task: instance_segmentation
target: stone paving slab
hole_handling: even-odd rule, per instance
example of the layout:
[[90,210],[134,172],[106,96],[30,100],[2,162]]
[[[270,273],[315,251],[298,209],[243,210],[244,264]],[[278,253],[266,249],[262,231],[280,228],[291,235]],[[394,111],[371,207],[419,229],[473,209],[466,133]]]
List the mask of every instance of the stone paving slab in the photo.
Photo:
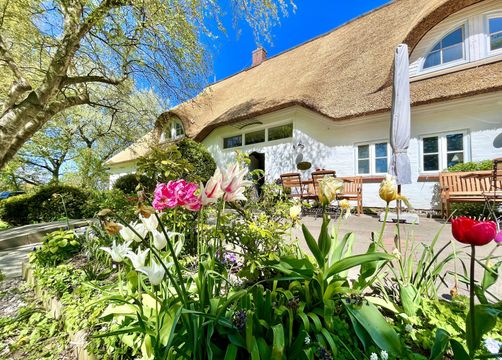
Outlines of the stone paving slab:
[[[0,231],[0,250],[19,247],[19,246],[31,244],[39,242],[44,235],[48,233],[59,229],[63,229],[67,227],[67,221],[54,221],[56,222],[51,222],[35,224],[31,224]],[[70,227],[79,227],[88,225],[89,220],[81,219],[69,220]]]

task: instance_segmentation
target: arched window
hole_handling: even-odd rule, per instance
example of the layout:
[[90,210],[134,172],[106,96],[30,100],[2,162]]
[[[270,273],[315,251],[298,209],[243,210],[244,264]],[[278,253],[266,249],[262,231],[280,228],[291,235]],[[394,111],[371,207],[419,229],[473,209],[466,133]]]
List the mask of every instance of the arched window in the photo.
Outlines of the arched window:
[[464,26],[461,26],[448,34],[439,41],[435,45],[426,57],[423,65],[423,69],[427,69],[449,63],[456,61],[465,59],[465,48],[464,44],[465,36]]
[[490,44],[490,51],[502,50],[502,16],[496,16],[498,17],[493,17],[488,19],[489,36]]
[[184,136],[185,134],[183,125],[181,121],[177,118],[174,118],[169,121],[165,127],[161,137],[161,142],[172,141],[180,138]]

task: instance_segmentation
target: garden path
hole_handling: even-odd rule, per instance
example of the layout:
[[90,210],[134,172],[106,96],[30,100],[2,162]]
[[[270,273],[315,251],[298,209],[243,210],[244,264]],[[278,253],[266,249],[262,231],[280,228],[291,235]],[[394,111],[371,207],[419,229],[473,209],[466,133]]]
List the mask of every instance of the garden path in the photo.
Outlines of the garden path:
[[[468,259],[467,255],[470,250],[454,240],[451,231],[451,225],[443,220],[420,217],[420,224],[416,225],[410,224],[400,224],[402,246],[404,249],[404,244],[407,238],[425,244],[430,244],[433,240],[436,234],[439,232],[438,242],[436,246],[437,250],[453,240],[460,258],[468,267]],[[382,225],[376,216],[366,215],[351,216],[346,220],[341,221],[340,229],[341,233],[352,232],[356,235],[353,247],[353,254],[365,253],[369,245],[372,231],[377,237]],[[396,224],[388,223],[384,232],[383,241],[387,249],[391,252],[394,248],[394,236],[396,232]],[[309,216],[302,218],[302,223],[305,224],[316,239],[321,229],[322,219]],[[477,259],[488,256],[495,246],[493,242],[488,245],[477,248]],[[502,297],[502,280],[500,279],[490,289],[498,298]],[[453,287],[453,276],[448,276],[446,279],[449,285],[440,287],[440,293],[448,294],[451,287]],[[301,229],[296,229],[297,236],[300,240],[300,246],[304,249],[308,251],[308,247],[301,232]],[[476,279],[482,280],[484,270],[480,265],[476,265]],[[502,246],[498,246],[495,250],[494,255],[502,256]],[[444,258],[454,250],[450,247],[443,252]],[[454,265],[451,261],[445,270],[454,271]],[[457,261],[457,271],[462,272],[462,264]],[[460,292],[467,292],[466,287],[461,285]],[[421,247],[418,247],[416,254],[421,252]],[[331,223],[336,225],[336,219]],[[419,256],[414,256],[417,260]]]

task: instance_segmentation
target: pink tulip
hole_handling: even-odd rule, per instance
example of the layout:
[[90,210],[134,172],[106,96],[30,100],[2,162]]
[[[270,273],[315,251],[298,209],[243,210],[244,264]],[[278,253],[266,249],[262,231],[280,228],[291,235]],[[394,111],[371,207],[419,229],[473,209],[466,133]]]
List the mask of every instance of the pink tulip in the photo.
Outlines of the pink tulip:
[[246,187],[252,184],[252,182],[244,179],[244,178],[247,173],[247,169],[241,169],[238,163],[234,163],[224,174],[222,180],[221,188],[225,194],[224,195],[224,201],[230,202],[240,200],[247,200],[243,193]]
[[155,190],[154,195],[153,207],[157,210],[161,211],[167,208],[173,208],[177,206],[181,206],[192,211],[198,211],[201,206],[200,199],[194,194],[198,188],[196,184],[192,183],[187,183],[185,180],[181,179],[176,181],[170,181],[166,184],[162,183],[158,184]]
[[499,231],[495,237],[494,239],[498,244],[502,244],[502,231]]
[[214,174],[208,181],[204,187],[201,182],[200,184],[201,192],[201,201],[202,205],[206,206],[216,202],[222,196],[224,192],[221,188],[222,178],[221,170],[217,169]]

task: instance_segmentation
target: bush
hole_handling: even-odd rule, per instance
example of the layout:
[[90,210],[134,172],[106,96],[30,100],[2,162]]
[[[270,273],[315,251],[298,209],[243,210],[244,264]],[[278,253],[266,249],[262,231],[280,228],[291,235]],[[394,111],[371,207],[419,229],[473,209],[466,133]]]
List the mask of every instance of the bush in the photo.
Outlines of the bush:
[[[469,216],[478,217],[483,215],[484,203],[452,203],[451,210],[454,211],[455,216]],[[474,171],[493,170],[493,164],[492,160],[484,160],[479,162],[470,162],[458,164],[452,166],[447,169],[448,172],[467,172]]]
[[216,169],[216,164],[213,158],[206,148],[200,143],[188,138],[183,138],[177,145],[179,151],[182,155],[183,158],[193,165],[195,169],[192,174],[186,174],[185,178],[194,181],[199,180],[205,183],[214,173]]
[[[58,220],[66,218],[78,219],[83,217],[83,211],[86,202],[89,196],[87,192],[75,187],[63,185],[47,185],[38,188],[34,193],[20,195],[4,200],[0,203],[0,218],[5,221],[14,225],[23,225],[33,223]],[[63,198],[65,205],[63,207]]]
[[92,192],[83,210],[84,217],[90,218],[91,217],[95,217],[98,212],[103,209],[110,209],[126,220],[129,221],[135,218],[135,206],[133,199],[122,191],[118,189],[112,189],[114,190],[96,191]]
[[457,164],[448,168],[447,169],[448,172],[466,172],[473,171],[492,170],[493,168],[493,161],[491,160],[482,160],[484,161],[474,162],[470,162]]
[[42,246],[36,249],[30,256],[30,262],[34,262],[42,266],[55,266],[61,263],[61,262],[70,258],[80,250],[81,245],[77,238],[77,237],[73,230],[59,230],[48,234],[42,239]]
[[121,191],[126,194],[135,194],[138,190],[138,185],[141,185],[145,190],[149,191],[153,191],[156,184],[154,180],[144,175],[132,174],[127,174],[117,179],[113,186],[113,188]]
[[10,228],[10,226],[7,222],[0,220],[0,230],[4,230]]

